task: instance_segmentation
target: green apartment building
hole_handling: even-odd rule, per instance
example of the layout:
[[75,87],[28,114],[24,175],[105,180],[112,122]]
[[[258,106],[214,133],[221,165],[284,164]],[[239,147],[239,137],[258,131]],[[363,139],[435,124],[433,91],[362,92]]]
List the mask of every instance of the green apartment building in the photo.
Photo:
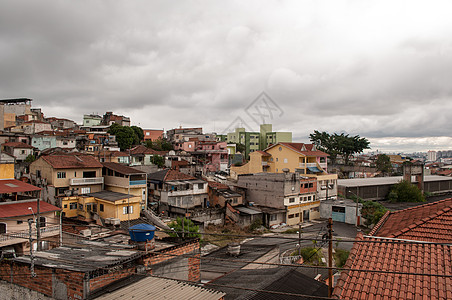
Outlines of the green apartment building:
[[272,124],[261,124],[260,127],[260,132],[248,132],[243,128],[236,128],[235,132],[224,135],[217,135],[220,141],[225,141],[229,143],[241,144],[245,145],[246,149],[244,154],[247,159],[249,158],[249,154],[252,152],[265,149],[271,144],[275,144],[279,142],[292,142],[292,132],[276,132],[272,131]]

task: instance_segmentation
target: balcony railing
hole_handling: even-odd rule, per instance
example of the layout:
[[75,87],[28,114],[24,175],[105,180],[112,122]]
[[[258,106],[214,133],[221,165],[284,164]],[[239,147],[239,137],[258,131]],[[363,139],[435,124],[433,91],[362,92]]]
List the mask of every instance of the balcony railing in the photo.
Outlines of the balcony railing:
[[[12,233],[8,233],[0,234],[0,242],[2,242],[19,238],[22,239],[28,239],[29,237],[29,231],[27,230],[25,231],[16,232]],[[52,226],[48,226],[41,228],[40,229],[41,236],[47,236],[52,234],[50,233],[55,233],[59,232],[60,226],[58,225],[54,225]],[[32,228],[32,237],[36,239],[36,232],[37,234],[36,228]]]
[[84,185],[97,184],[101,184],[104,182],[104,178],[102,177],[95,177],[91,178],[74,178],[70,179],[70,185]]
[[146,185],[146,180],[130,180],[130,185]]

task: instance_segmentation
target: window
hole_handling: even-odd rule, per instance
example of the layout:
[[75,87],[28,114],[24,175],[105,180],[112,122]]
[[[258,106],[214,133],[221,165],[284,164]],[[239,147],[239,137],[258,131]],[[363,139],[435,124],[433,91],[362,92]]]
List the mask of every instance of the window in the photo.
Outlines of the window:
[[282,151],[282,147],[279,147],[279,151]]
[[40,217],[39,220],[39,226],[42,227],[46,227],[46,218],[44,217]]
[[276,162],[278,162],[278,158],[276,158]]
[[198,189],[204,189],[204,184],[203,183],[199,183],[198,185]]
[[80,188],[80,194],[85,194],[90,193],[90,187],[84,187]]
[[288,163],[288,159],[286,158],[284,158],[284,163]]
[[67,141],[63,141],[63,145],[68,145],[68,142]]
[[104,204],[99,204],[99,210],[102,212],[104,212]]
[[238,199],[236,198],[234,198],[233,201],[234,204],[237,204],[238,203]]
[[304,188],[308,188],[309,186],[308,182],[307,184],[306,182],[304,185]]
[[64,204],[64,208],[67,208],[69,206],[66,204]]
[[25,154],[25,150],[21,150],[21,154]]
[[83,204],[78,204],[78,208],[80,211],[84,211]]
[[295,215],[293,214],[291,214],[287,216],[289,217],[287,218],[291,219],[295,217]]
[[87,211],[96,212],[97,212],[97,204],[95,203],[89,203],[87,204],[86,205]]
[[313,188],[313,183],[309,183],[309,188]]
[[270,221],[276,221],[277,219],[277,215],[275,214],[271,215],[270,216]]
[[84,171],[83,174],[83,178],[95,178],[96,176],[96,171]]
[[61,178],[59,179],[63,178],[66,178],[66,172],[57,172],[57,178]]
[[295,202],[295,198],[289,198],[289,203],[294,203]]
[[295,216],[297,219],[299,217],[299,213],[296,213]]
[[70,208],[71,210],[76,209],[77,209],[77,202],[71,202],[70,204]]
[[18,225],[23,223],[23,221],[21,220],[17,220],[17,223]]
[[311,199],[311,196],[308,196],[308,201],[311,201],[312,197]]
[[132,214],[133,212],[133,206],[127,206],[123,207],[123,214]]

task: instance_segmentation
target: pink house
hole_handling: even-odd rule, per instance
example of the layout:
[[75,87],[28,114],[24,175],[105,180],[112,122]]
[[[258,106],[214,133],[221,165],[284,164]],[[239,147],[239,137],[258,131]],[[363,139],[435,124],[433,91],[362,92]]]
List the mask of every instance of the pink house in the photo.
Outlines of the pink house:
[[228,166],[228,158],[227,143],[225,142],[203,141],[199,141],[196,150],[193,154],[197,157],[199,161],[203,162],[204,166],[204,172],[210,172],[225,171]]

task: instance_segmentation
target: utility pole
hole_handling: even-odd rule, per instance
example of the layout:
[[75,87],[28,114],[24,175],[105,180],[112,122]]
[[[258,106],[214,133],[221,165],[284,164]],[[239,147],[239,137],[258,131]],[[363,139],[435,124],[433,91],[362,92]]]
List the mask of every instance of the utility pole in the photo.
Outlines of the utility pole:
[[31,262],[30,269],[31,277],[36,277],[36,274],[34,270],[34,263],[33,246],[32,228],[32,222],[34,222],[30,219],[28,220],[29,230],[29,235],[30,253],[30,258]]
[[328,268],[329,266],[328,273],[328,297],[332,297],[333,284],[332,255],[333,246],[332,239],[333,235],[332,234],[333,232],[332,227],[333,225],[332,218],[329,218],[328,223],[328,239],[329,243],[328,252]]
[[40,223],[40,201],[38,197],[37,202],[37,216],[36,221],[37,239],[37,251],[41,251],[41,240]]
[[301,223],[299,223],[298,236],[299,241],[298,242],[298,255],[301,256],[301,239],[302,235],[301,230]]

